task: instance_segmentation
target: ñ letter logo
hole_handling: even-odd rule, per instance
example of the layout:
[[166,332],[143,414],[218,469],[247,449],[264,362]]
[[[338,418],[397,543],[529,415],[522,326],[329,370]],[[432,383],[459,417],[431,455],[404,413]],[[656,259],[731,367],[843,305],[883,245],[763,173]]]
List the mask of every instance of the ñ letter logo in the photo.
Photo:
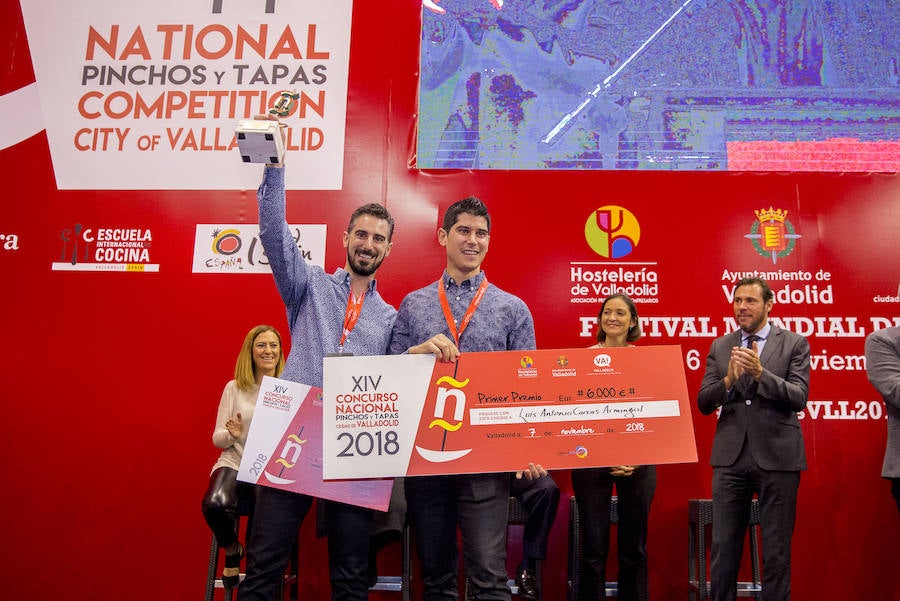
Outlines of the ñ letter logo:
[[[438,387],[433,420],[429,424],[429,429],[438,428],[444,431],[440,450],[430,449],[417,445],[415,447],[420,456],[426,460],[435,463],[441,463],[455,460],[468,454],[472,449],[451,450],[451,451],[444,450],[448,433],[458,431],[462,425],[466,401],[465,393],[462,389],[469,383],[469,379],[459,381],[449,376],[443,376],[436,381]],[[446,420],[448,404],[452,404],[452,415]],[[449,384],[452,388],[439,387],[444,383]]]
[[267,480],[273,484],[282,485],[288,485],[297,481],[281,477],[285,470],[294,467],[302,454],[302,445],[306,444],[306,439],[300,439],[304,428],[302,426],[297,434],[289,434],[284,441],[280,457],[274,462],[282,466],[279,475],[274,475],[267,470],[263,472]]

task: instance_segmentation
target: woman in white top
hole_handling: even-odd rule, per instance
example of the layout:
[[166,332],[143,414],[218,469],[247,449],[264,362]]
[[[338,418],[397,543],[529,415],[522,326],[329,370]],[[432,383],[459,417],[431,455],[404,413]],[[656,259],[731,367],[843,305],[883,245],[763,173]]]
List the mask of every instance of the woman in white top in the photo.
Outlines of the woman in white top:
[[250,330],[245,338],[235,366],[234,379],[226,384],[219,405],[216,423],[212,438],[213,444],[222,451],[211,472],[208,488],[202,500],[202,512],[219,545],[226,553],[222,582],[227,589],[238,585],[241,558],[244,554],[244,548],[237,538],[237,507],[239,499],[246,498],[252,503],[253,485],[237,481],[237,474],[255,406],[261,380],[266,375],[277,377],[281,374],[285,361],[279,332],[271,326],[259,325]]

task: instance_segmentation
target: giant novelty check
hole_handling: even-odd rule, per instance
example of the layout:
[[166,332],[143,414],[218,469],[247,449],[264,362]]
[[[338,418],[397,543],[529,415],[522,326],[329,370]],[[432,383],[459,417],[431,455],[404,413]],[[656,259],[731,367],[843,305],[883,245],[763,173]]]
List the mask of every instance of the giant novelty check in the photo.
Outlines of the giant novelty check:
[[384,511],[388,509],[393,480],[368,480],[324,481],[322,473],[322,389],[267,376],[263,377],[237,478],[242,481]]
[[529,462],[539,463],[548,469],[697,462],[697,455],[681,350],[677,345],[640,347],[463,353],[455,364],[435,362],[433,356],[413,355],[326,358],[324,366],[323,427],[324,479],[336,479],[512,471],[526,468]]

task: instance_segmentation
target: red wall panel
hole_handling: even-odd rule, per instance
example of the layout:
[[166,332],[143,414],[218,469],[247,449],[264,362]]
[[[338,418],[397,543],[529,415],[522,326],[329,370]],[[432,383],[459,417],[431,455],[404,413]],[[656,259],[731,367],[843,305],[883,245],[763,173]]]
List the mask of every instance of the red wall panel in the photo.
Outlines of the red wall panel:
[[[56,598],[85,594],[94,599],[196,599],[202,594],[209,535],[198,508],[216,452],[210,442],[216,404],[245,331],[263,321],[287,331],[283,310],[269,275],[191,274],[195,224],[256,222],[255,191],[57,191],[44,133],[0,152],[5,191],[0,209],[0,235],[17,237],[16,248],[0,250],[4,420],[10,433],[0,465],[7,481],[0,508],[6,522],[2,559],[6,594],[13,598]],[[287,211],[291,222],[328,223],[327,269],[344,264],[338,235],[354,206],[371,201],[385,202],[397,219],[394,249],[379,274],[379,290],[396,306],[409,290],[434,281],[444,263],[435,235],[441,210],[464,195],[477,194],[489,204],[495,224],[485,270],[493,282],[525,299],[534,314],[541,348],[586,346],[579,319],[596,313],[596,305],[571,303],[571,262],[601,260],[584,241],[583,222],[601,205],[625,206],[641,221],[642,241],[626,261],[653,263],[658,275],[658,302],[638,305],[644,317],[707,317],[720,329],[731,310],[722,288],[722,269],[826,270],[831,276],[833,303],[778,304],[773,317],[837,318],[871,332],[871,317],[897,320],[900,302],[874,302],[875,295],[896,295],[900,274],[900,180],[894,175],[595,172],[420,172],[413,169],[419,3],[411,0],[354,3],[344,189],[338,192],[290,192]],[[811,398],[819,409],[802,420],[810,468],[802,477],[794,550],[794,591],[797,599],[887,599],[899,588],[895,550],[900,524],[885,481],[879,478],[885,435],[883,414],[875,420],[879,399],[860,370],[823,369],[812,372]],[[694,413],[700,463],[661,467],[650,532],[651,589],[655,599],[681,599],[687,592],[687,498],[710,496],[709,451],[716,422]],[[159,274],[51,272],[62,251],[61,231],[78,223],[150,228]],[[801,237],[793,253],[774,264],[755,253],[746,237],[757,209],[783,208]],[[0,92],[12,91],[33,81],[18,5],[6,2],[0,11],[4,29]],[[545,569],[547,600],[564,598],[568,503],[562,502]],[[305,525],[304,599],[328,598],[324,542],[314,538],[309,519]],[[689,391],[695,395],[710,338],[646,335],[642,344],[681,344],[687,358],[700,356],[700,369],[688,369]],[[862,336],[810,335],[813,356],[861,356]],[[569,493],[568,473],[559,473],[556,480]]]

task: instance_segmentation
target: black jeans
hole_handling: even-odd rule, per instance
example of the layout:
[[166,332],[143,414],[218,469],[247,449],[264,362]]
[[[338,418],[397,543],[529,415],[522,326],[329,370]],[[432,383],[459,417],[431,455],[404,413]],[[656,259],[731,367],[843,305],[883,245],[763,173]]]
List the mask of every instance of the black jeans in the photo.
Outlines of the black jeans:
[[407,514],[414,529],[417,549],[421,562],[425,601],[454,601],[458,599],[458,563],[457,526],[461,531],[465,573],[471,583],[476,599],[510,601],[510,591],[507,585],[506,554],[506,538],[509,496],[509,473],[481,474],[407,477],[405,481],[407,504]]
[[[240,601],[271,601],[277,591],[296,541],[298,531],[312,503],[312,497],[265,487],[259,487],[247,555],[247,575],[239,590]],[[319,500],[327,504],[325,515],[328,533],[329,565],[333,601],[366,601],[368,597],[367,575],[369,543],[372,524],[372,510],[354,506]]]

